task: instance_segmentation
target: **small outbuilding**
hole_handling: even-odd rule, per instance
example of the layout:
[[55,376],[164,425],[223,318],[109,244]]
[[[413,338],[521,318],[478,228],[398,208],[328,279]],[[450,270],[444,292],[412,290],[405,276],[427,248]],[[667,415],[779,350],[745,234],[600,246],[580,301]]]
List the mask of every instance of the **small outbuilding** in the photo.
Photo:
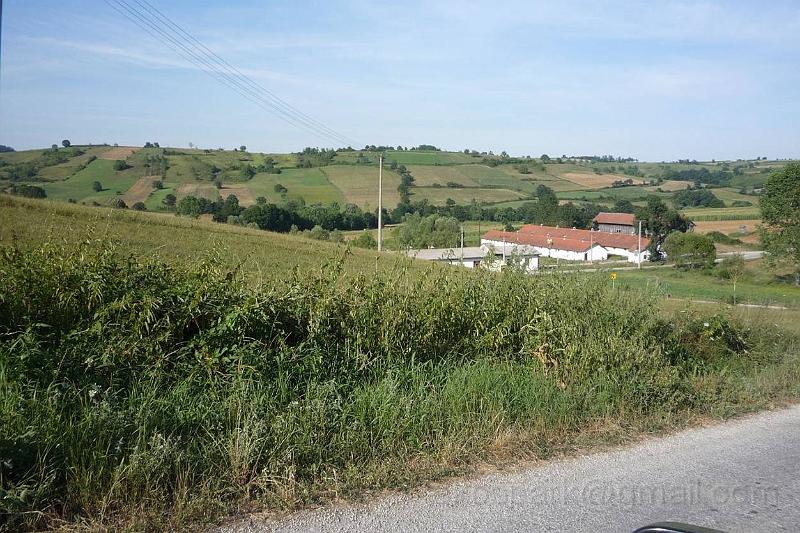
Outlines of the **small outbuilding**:
[[624,234],[632,235],[636,234],[635,217],[633,214],[625,213],[618,213],[600,212],[593,220],[598,229],[601,233]]
[[498,271],[508,264],[518,264],[527,271],[534,271],[539,269],[539,254],[531,248],[514,247],[510,245],[504,246],[483,245],[478,247],[432,248],[428,249],[410,250],[406,252],[407,256],[417,259],[447,263],[453,265],[469,268],[483,267],[493,271]]

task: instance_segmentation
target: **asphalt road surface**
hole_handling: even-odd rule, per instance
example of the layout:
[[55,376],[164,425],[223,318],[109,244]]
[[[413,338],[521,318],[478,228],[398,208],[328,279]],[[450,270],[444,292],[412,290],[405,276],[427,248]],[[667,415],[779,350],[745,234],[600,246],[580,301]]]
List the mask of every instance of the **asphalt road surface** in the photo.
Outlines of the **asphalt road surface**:
[[362,505],[344,505],[298,513],[279,521],[264,521],[248,518],[227,526],[222,530],[242,532],[278,531],[282,532],[319,531],[601,531],[628,532],[654,521],[680,521],[733,532],[775,531],[800,531],[800,405],[789,409],[761,414],[712,427],[690,430],[664,438],[651,439],[628,448],[552,462],[511,473],[498,473],[450,484],[445,487],[409,495],[397,494]]

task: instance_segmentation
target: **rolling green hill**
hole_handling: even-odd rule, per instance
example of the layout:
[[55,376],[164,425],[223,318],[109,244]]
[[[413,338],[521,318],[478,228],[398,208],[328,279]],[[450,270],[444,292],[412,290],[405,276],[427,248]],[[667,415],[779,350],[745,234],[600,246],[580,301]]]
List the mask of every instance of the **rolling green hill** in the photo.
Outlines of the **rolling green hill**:
[[[308,204],[350,203],[373,210],[377,204],[377,152],[352,150],[327,153],[305,158],[296,154],[270,154],[218,150],[117,147],[103,145],[0,153],[0,192],[17,183],[42,187],[50,199],[89,205],[109,205],[117,199],[141,199],[148,210],[169,211],[162,201],[171,193],[180,198],[189,195],[213,199],[236,195],[242,205],[252,205],[259,196],[270,202],[302,201]],[[727,209],[745,209],[732,203],[751,202],[747,217],[757,211],[758,197],[752,192],[762,186],[769,173],[783,162],[757,161],[683,163],[613,163],[574,159],[555,160],[517,159],[484,154],[426,150],[390,150],[385,153],[383,204],[391,209],[400,201],[398,165],[406,166],[414,180],[410,193],[411,201],[425,200],[435,205],[442,205],[449,199],[458,204],[478,203],[483,205],[513,206],[533,199],[540,184],[553,189],[563,201],[592,202],[608,207],[621,199],[640,204],[653,193],[669,201],[674,192],[703,179]],[[158,176],[164,188],[146,188],[155,179],[139,180],[147,176]],[[690,213],[713,218],[716,211],[694,210]],[[128,168],[115,170],[117,160],[124,160]],[[619,182],[630,178],[634,184],[619,188]],[[102,191],[93,191],[94,182],[101,182]],[[720,211],[718,216],[732,216]]]

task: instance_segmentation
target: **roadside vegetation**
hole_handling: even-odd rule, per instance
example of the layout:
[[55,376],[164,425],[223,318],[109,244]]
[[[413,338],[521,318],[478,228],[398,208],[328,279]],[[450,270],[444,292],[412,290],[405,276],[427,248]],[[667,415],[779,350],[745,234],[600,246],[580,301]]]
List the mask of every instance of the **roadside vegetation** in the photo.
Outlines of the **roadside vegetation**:
[[753,330],[721,315],[659,317],[653,297],[611,290],[604,276],[588,276],[470,273],[442,267],[411,273],[399,266],[371,275],[347,275],[336,261],[314,273],[277,276],[252,287],[237,274],[209,260],[189,268],[138,260],[112,248],[89,242],[73,247],[51,246],[27,250],[5,245],[0,253],[0,402],[3,506],[8,528],[33,528],[80,521],[97,527],[166,528],[246,509],[285,509],[341,494],[401,485],[458,471],[467,463],[493,455],[544,457],[576,442],[597,443],[592,429],[609,423],[634,433],[688,422],[691,416],[725,414],[760,407],[797,393],[797,345],[775,329]]

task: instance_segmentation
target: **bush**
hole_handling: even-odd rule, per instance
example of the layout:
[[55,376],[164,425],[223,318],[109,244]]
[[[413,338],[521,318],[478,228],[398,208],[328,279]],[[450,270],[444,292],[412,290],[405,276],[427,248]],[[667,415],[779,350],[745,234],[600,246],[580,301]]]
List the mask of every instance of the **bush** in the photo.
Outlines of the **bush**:
[[377,240],[373,237],[372,232],[364,231],[355,238],[350,241],[352,245],[359,248],[372,249],[377,249]]
[[94,181],[92,185],[92,190],[96,192],[100,192],[104,189],[103,188],[102,184],[98,181]]
[[122,160],[116,160],[113,165],[113,169],[116,171],[123,171],[131,167],[124,161]]
[[146,205],[142,202],[137,202],[133,204],[132,209],[138,211],[145,211],[147,210]]
[[24,197],[42,199],[47,197],[46,192],[42,187],[30,185],[21,185],[13,184],[9,190],[10,194]]
[[676,231],[668,235],[664,242],[663,247],[669,259],[673,261],[679,268],[713,268],[716,257],[716,250],[713,241],[706,236],[694,233],[684,233]]
[[106,529],[119,527],[120,519],[137,517],[135,529],[164,530],[163,513],[195,508],[207,520],[207,511],[239,508],[249,500],[278,505],[310,500],[330,483],[380,484],[389,471],[402,478],[409,464],[451,452],[459,460],[497,443],[497,436],[522,432],[530,449],[602,420],[691,409],[707,388],[708,361],[746,360],[749,338],[733,324],[720,318],[709,323],[687,319],[682,323],[660,319],[652,300],[610,289],[604,276],[532,276],[431,269],[416,275],[396,269],[350,277],[336,264],[323,265],[316,274],[296,274],[255,287],[208,261],[188,271],[153,261],[142,262],[90,244],[68,251],[51,245],[38,251],[0,248],[0,369],[0,449],[3,497],[0,506],[9,527],[54,527],[61,519],[99,521]]
[[128,207],[126,203],[121,199],[117,198],[117,199],[113,200],[111,205],[113,208],[122,209],[127,209]]

